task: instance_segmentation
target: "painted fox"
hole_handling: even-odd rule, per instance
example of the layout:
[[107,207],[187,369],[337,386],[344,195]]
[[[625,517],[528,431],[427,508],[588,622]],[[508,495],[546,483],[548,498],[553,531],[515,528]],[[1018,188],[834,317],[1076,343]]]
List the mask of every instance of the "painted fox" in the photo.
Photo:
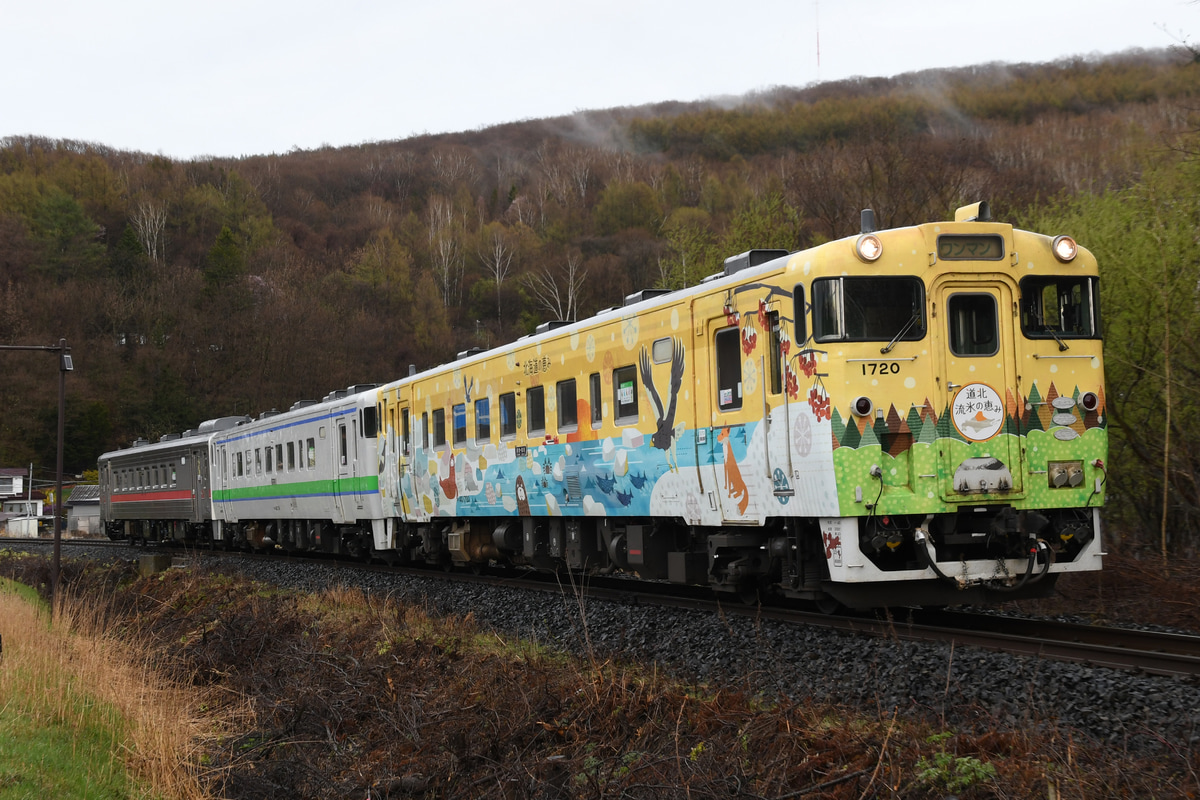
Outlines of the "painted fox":
[[748,506],[749,497],[747,488],[735,458],[730,440],[730,428],[723,428],[717,438],[724,446],[725,489],[730,499],[738,499],[738,514],[744,514]]

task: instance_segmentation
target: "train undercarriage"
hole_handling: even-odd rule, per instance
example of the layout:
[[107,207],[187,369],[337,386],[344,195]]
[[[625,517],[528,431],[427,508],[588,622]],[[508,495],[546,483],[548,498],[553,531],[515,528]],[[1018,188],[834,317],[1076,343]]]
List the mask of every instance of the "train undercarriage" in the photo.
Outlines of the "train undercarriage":
[[396,520],[337,524],[326,521],[274,520],[217,524],[180,521],[126,521],[109,524],[109,538],[170,542],[228,549],[330,554],[395,563],[478,569],[490,565],[597,574],[626,573],[651,581],[707,586],[718,593],[750,600],[778,598],[815,602],[820,608],[974,604],[1049,595],[1059,573],[1050,569],[1098,554],[1097,521],[1091,509],[1022,511],[1006,505],[967,507],[952,515],[885,515],[842,519],[772,518],[765,526],[712,528],[690,526],[677,519],[621,519],[585,517],[466,518],[413,524]]

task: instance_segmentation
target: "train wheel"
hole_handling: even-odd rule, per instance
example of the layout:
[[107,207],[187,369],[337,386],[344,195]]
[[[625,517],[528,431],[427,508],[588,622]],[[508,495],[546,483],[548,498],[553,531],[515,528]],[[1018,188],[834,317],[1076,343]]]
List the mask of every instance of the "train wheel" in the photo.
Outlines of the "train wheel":
[[740,600],[743,604],[750,606],[759,606],[762,602],[762,596],[761,589],[758,583],[753,581],[749,581],[741,584],[737,593]]
[[839,613],[843,608],[842,604],[834,598],[828,595],[823,595],[813,601],[816,608],[821,614],[832,615]]

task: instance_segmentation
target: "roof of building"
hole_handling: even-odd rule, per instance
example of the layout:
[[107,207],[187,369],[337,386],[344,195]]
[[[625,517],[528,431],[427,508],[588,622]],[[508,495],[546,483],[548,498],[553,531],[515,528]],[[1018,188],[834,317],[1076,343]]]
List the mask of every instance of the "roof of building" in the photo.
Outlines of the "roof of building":
[[77,505],[85,503],[98,503],[100,499],[100,487],[97,485],[79,484],[74,487],[66,502],[67,506]]

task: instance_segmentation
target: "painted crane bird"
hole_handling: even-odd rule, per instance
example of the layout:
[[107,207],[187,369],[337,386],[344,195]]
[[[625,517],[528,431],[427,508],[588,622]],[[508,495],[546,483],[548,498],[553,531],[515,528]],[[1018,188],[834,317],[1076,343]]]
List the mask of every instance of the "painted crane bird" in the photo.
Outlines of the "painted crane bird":
[[664,451],[667,455],[668,465],[672,471],[678,472],[676,441],[685,429],[685,423],[675,424],[677,401],[683,378],[685,367],[683,341],[673,337],[670,376],[669,405],[665,406],[654,384],[650,355],[644,346],[639,357],[640,374],[647,394],[653,405],[657,427],[651,438],[653,446]]

